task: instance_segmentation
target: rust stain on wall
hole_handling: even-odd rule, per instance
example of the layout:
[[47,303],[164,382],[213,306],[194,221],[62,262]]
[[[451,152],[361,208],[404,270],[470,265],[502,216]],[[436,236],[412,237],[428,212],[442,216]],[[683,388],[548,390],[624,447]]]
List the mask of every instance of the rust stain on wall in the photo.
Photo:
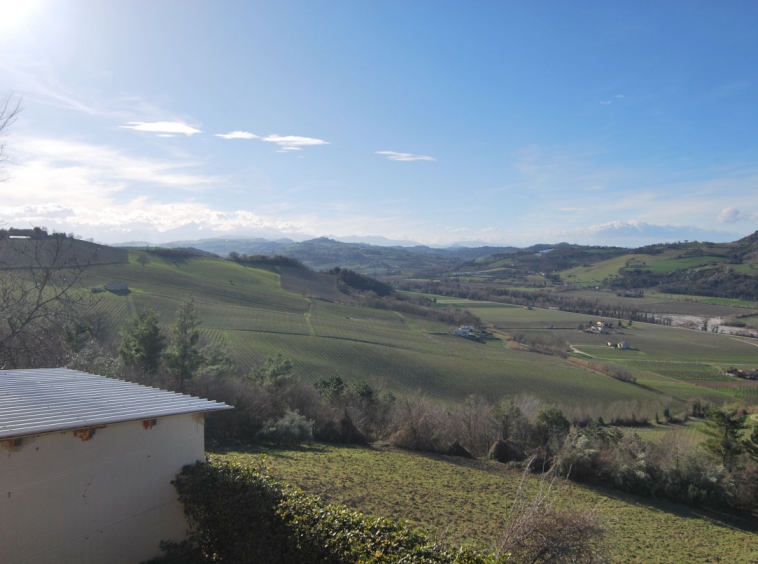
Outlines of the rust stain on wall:
[[93,427],[82,429],[74,430],[73,435],[78,438],[84,442],[91,440],[95,434],[96,430],[99,429],[106,428],[103,426],[99,427]]

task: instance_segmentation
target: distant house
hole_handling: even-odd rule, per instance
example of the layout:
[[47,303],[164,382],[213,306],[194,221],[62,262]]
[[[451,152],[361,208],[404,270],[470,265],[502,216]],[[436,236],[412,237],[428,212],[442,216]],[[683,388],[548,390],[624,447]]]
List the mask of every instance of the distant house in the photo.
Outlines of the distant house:
[[128,286],[124,281],[114,280],[109,282],[105,285],[105,289],[109,291],[124,291],[128,290]]
[[454,331],[454,335],[464,337],[470,337],[471,330],[467,328],[461,327],[455,330]]
[[460,329],[465,330],[469,330],[467,331],[472,332],[476,331],[476,328],[474,326],[467,325],[465,326],[460,326]]
[[183,540],[188,526],[171,481],[186,466],[204,458],[204,413],[232,408],[225,404],[63,368],[0,371],[0,555],[2,563],[42,564],[50,562],[134,564],[160,555],[160,540]]
[[623,349],[625,350],[630,348],[629,344],[626,342],[620,342],[615,346],[619,349]]

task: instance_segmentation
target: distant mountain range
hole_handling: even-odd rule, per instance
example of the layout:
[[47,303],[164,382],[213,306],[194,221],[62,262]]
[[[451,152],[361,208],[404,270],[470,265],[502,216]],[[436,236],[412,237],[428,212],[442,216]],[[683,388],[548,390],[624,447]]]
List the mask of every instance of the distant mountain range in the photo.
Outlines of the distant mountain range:
[[[428,273],[432,271],[446,271],[461,263],[496,254],[506,254],[520,250],[515,247],[504,247],[482,246],[478,247],[456,246],[445,248],[417,245],[410,247],[402,245],[380,245],[361,242],[344,242],[323,237],[300,242],[296,242],[289,239],[270,240],[261,238],[218,238],[169,242],[159,246],[166,248],[189,250],[193,249],[225,257],[232,253],[243,255],[282,255],[296,259],[316,270],[330,269],[336,266],[349,268],[360,272],[386,275],[399,274]],[[117,246],[137,248],[153,245],[142,242],[128,242]],[[380,240],[386,243],[394,241],[379,237],[370,240]]]
[[[387,280],[411,280],[471,279],[514,286],[569,287],[586,285],[601,286],[620,292],[637,292],[646,287],[671,293],[758,300],[756,277],[758,270],[758,231],[752,235],[729,243],[680,242],[649,245],[635,249],[621,247],[576,245],[565,243],[534,245],[526,248],[485,246],[437,248],[423,245],[410,247],[343,242],[324,237],[298,242],[287,239],[269,240],[261,238],[218,238],[167,243],[161,246],[198,255],[210,253],[224,257],[232,253],[239,255],[280,255],[295,259],[314,270],[327,270],[338,266]],[[598,279],[596,272],[604,273]],[[139,248],[142,244],[130,244]]]

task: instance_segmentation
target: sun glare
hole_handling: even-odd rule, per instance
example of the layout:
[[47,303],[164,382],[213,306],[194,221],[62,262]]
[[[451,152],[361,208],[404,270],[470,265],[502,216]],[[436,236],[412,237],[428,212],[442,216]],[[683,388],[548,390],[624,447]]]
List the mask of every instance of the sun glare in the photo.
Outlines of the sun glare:
[[32,12],[38,7],[39,3],[37,0],[0,0],[0,33],[20,30]]

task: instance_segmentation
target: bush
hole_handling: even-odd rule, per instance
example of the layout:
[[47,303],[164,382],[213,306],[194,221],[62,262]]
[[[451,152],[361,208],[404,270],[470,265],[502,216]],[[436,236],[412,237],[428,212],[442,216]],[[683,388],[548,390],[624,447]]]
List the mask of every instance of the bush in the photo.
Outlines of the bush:
[[312,441],[312,431],[313,423],[306,420],[303,416],[296,412],[288,410],[283,417],[276,421],[267,423],[255,436],[255,441],[268,442],[283,445],[294,445]]

